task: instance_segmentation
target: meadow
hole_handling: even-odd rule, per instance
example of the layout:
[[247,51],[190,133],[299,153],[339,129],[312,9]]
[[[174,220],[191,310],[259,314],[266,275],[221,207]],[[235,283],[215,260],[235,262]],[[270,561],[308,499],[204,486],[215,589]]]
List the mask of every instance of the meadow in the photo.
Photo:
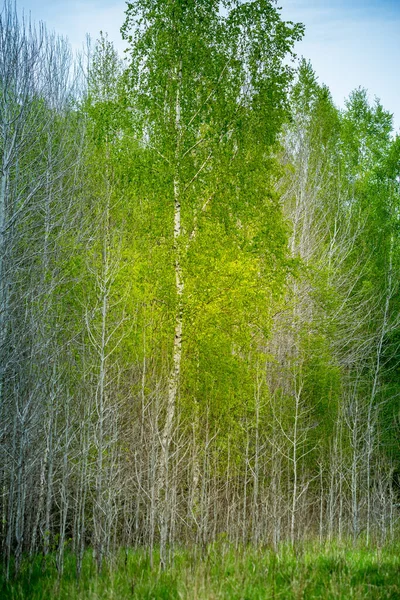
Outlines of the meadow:
[[[311,543],[294,548],[283,544],[276,552],[270,548],[259,549],[243,548],[236,549],[222,541],[209,546],[200,554],[196,549],[176,551],[168,568],[164,570],[151,569],[148,553],[140,549],[122,551],[105,565],[99,574],[90,551],[85,554],[80,579],[76,577],[75,558],[67,554],[63,576],[58,578],[54,557],[47,557],[46,564],[41,557],[24,561],[19,575],[6,583],[3,573],[0,577],[0,597],[4,600],[123,600],[127,599],[148,600],[215,600],[320,599],[385,599],[398,600],[400,596],[400,547],[396,545],[375,549],[358,546],[330,544],[322,547]],[[157,552],[154,560],[157,565]]]

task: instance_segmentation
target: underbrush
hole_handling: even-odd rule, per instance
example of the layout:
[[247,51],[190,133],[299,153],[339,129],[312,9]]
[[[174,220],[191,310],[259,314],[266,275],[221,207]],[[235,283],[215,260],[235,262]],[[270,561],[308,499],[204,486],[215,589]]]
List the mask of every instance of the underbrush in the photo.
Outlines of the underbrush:
[[[248,548],[235,549],[222,542],[209,545],[202,553],[197,549],[175,551],[173,560],[167,570],[151,569],[149,554],[144,550],[123,550],[106,563],[99,574],[90,551],[85,554],[80,577],[77,581],[75,558],[71,555],[66,556],[63,578],[58,578],[54,556],[47,557],[45,566],[41,557],[23,561],[18,577],[6,582],[4,574],[0,572],[0,599],[5,600],[135,600],[208,600],[325,599],[383,599],[400,600],[400,547],[395,545],[377,549],[332,544],[324,547],[310,544],[294,548],[282,545],[277,552],[269,548],[260,549]],[[153,564],[157,564],[158,557],[156,552]]]

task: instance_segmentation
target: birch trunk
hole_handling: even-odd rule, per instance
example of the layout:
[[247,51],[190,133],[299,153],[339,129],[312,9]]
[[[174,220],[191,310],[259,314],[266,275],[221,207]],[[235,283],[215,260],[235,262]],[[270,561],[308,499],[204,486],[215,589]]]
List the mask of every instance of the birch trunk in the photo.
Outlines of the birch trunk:
[[161,455],[158,487],[160,507],[160,562],[162,567],[166,567],[166,549],[168,537],[168,515],[169,511],[168,474],[169,453],[172,437],[181,369],[183,322],[183,300],[184,284],[181,258],[181,237],[182,233],[181,222],[181,193],[180,170],[181,122],[181,102],[182,62],[180,62],[177,74],[177,85],[175,111],[176,146],[175,155],[175,169],[173,185],[174,199],[174,259],[176,302],[176,307],[172,364],[172,368],[169,375],[167,405],[165,422],[161,440]]

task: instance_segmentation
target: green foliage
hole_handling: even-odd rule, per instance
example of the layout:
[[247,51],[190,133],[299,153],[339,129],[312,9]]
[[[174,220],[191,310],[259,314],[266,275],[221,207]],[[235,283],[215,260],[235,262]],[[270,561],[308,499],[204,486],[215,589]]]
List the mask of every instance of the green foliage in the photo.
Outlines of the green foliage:
[[[357,540],[365,521],[377,539],[394,539],[397,514],[393,508],[399,476],[399,203],[400,141],[392,138],[392,117],[377,100],[371,104],[365,90],[354,90],[342,112],[335,107],[328,88],[320,84],[308,61],[293,67],[293,44],[302,37],[303,26],[282,20],[273,0],[139,0],[128,3],[122,32],[128,46],[125,64],[102,33],[90,58],[87,89],[80,102],[57,109],[55,100],[32,94],[20,126],[14,90],[10,90],[8,145],[15,138],[19,145],[2,180],[5,216],[12,223],[2,241],[7,291],[0,289],[0,315],[7,314],[0,350],[7,370],[0,382],[1,415],[5,420],[1,507],[4,522],[0,541],[18,566],[22,551],[33,554],[42,545],[46,559],[23,562],[19,580],[2,584],[9,597],[112,598],[230,598],[397,597],[397,560],[389,549],[378,556],[362,549],[297,547],[295,541],[319,531],[321,539],[351,532]],[[151,570],[148,549],[112,554],[124,542],[154,549],[167,529],[171,543],[202,542],[191,551],[177,551],[168,571]],[[67,531],[74,549],[65,556],[65,576],[58,581],[53,563],[61,565]],[[257,550],[257,542],[268,544],[291,538],[291,548]],[[227,541],[254,540],[255,546],[234,552]],[[101,570],[100,548],[111,560],[97,576],[93,562]],[[74,571],[82,571],[78,587]]]
[[[293,75],[293,67],[284,64],[283,58],[291,54],[294,41],[302,36],[302,26],[283,22],[272,2],[226,2],[223,7],[211,0],[185,3],[144,0],[128,4],[122,33],[129,45],[130,64],[124,76],[124,84],[132,109],[132,121],[121,138],[127,154],[121,157],[121,178],[129,185],[131,239],[142,264],[139,275],[146,305],[156,303],[159,316],[152,326],[168,355],[172,352],[172,330],[175,322],[176,302],[174,266],[179,259],[185,284],[183,295],[183,363],[180,386],[181,411],[189,417],[193,405],[198,403],[203,418],[207,411],[212,422],[218,423],[221,439],[227,440],[253,393],[249,353],[258,353],[258,346],[269,334],[272,311],[281,297],[290,262],[287,256],[287,231],[273,187],[278,168],[273,149],[281,125],[288,117],[287,89]],[[179,191],[182,230],[177,241],[173,240],[173,210],[177,185]],[[134,160],[127,158],[133,147]]]

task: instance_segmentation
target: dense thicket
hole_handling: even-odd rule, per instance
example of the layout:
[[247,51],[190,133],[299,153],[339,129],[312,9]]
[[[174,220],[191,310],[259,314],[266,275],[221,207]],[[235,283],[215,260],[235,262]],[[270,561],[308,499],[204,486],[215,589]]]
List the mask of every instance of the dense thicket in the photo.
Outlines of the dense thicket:
[[162,566],[177,543],[204,546],[222,536],[236,544],[278,544],[283,540],[351,538],[384,543],[396,536],[400,498],[399,403],[399,207],[400,141],[393,136],[391,115],[359,88],[351,94],[344,110],[338,110],[306,61],[289,67],[294,42],[302,36],[302,26],[283,22],[273,2],[138,0],[127,5],[123,35],[129,48],[126,62],[121,61],[105,35],[97,42],[84,75],[78,74],[66,43],[19,20],[9,3],[0,15],[0,506],[0,541],[6,570],[18,569],[23,554],[52,553],[62,574],[66,548],[74,552],[79,575],[85,548],[91,545],[99,568],[113,549],[120,546],[159,547]]

